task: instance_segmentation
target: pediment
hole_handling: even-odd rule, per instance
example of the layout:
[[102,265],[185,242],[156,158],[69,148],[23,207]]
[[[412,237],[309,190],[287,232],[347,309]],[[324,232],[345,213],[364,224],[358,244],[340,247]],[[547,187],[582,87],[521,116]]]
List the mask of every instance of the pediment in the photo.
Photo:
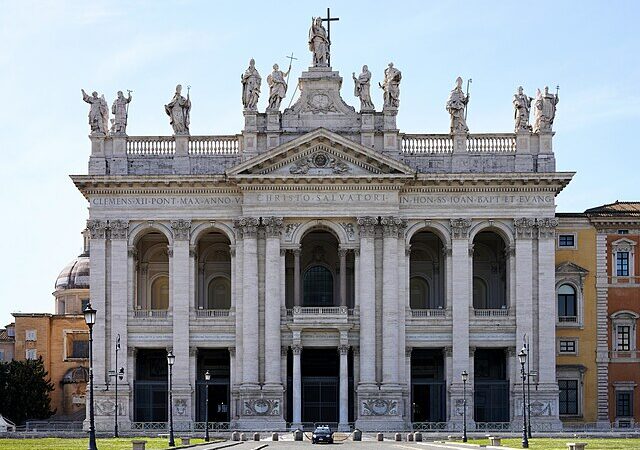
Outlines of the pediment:
[[576,274],[585,275],[589,273],[588,270],[572,262],[564,262],[556,265],[556,274]]
[[254,157],[227,171],[227,176],[241,178],[249,176],[302,177],[369,177],[393,175],[404,178],[412,177],[416,174],[411,168],[403,163],[333,132],[320,128]]

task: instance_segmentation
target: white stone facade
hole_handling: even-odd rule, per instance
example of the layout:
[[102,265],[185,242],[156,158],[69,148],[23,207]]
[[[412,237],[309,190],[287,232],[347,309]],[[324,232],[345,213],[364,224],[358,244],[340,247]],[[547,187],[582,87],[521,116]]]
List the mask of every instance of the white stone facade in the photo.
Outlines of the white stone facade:
[[[407,135],[396,129],[397,109],[357,112],[340,97],[342,78],[328,67],[314,67],[301,75],[299,100],[284,112],[245,110],[245,129],[238,136],[173,136],[163,137],[93,136],[88,175],[72,176],[90,206],[91,301],[98,314],[94,350],[98,429],[110,429],[113,422],[113,390],[104,391],[114,356],[113,343],[117,334],[127,351],[126,379],[120,387],[120,425],[140,422],[135,390],[143,369],[136,361],[145,349],[172,349],[177,359],[172,371],[174,422],[184,424],[204,421],[198,411],[197,380],[203,380],[199,354],[215,348],[228,354],[228,422],[236,429],[285,429],[309,420],[304,388],[306,349],[325,350],[328,359],[336,361],[337,394],[336,421],[343,430],[354,424],[363,430],[408,429],[418,416],[413,359],[419,350],[432,349],[442,361],[442,414],[424,413],[454,430],[462,422],[463,370],[470,374],[467,390],[468,417],[473,423],[475,374],[474,355],[488,348],[503,355],[507,388],[506,421],[522,421],[522,385],[516,356],[526,334],[530,342],[531,367],[540,373],[532,401],[536,426],[559,428],[555,356],[554,226],[555,198],[573,174],[555,172],[551,133]],[[333,274],[331,305],[309,306],[305,279],[310,260]],[[230,304],[213,308],[204,298],[229,289]],[[493,284],[503,293],[498,307],[489,307]],[[165,289],[169,306],[155,310],[152,305]],[[412,308],[413,295],[440,301]],[[486,262],[488,284],[475,276]],[[165,272],[169,285],[152,283]],[[424,246],[426,256],[414,256]],[[420,294],[421,282],[430,293]]]

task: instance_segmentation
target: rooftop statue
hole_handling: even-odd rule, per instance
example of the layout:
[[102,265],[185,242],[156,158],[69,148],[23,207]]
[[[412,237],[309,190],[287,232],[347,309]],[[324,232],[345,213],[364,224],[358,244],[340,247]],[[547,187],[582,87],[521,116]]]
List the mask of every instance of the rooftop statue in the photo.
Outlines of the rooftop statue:
[[312,23],[309,32],[309,49],[313,55],[313,67],[329,67],[329,52],[330,42],[328,36],[327,31],[322,24],[322,17],[312,18]]
[[249,66],[241,76],[242,90],[242,101],[245,110],[251,110],[256,111],[260,93],[261,78],[255,66],[255,60],[252,58],[249,63]]
[[361,111],[368,110],[374,110],[375,108],[370,96],[370,87],[371,73],[368,69],[367,65],[362,66],[362,72],[356,79],[355,72],[352,75],[354,82],[354,95],[360,98],[361,107]]
[[278,64],[274,64],[272,73],[267,78],[267,82],[270,88],[269,101],[268,109],[279,110],[282,99],[286,96],[287,88],[287,84],[285,80],[291,69],[291,65],[285,74],[280,70]]
[[559,102],[558,94],[550,94],[548,86],[546,86],[543,94],[538,88],[535,101],[535,118],[533,130],[535,132],[551,132],[556,112],[556,106]]
[[530,116],[530,109],[533,98],[523,93],[523,87],[519,86],[516,94],[514,94],[513,104],[515,109],[514,113],[515,125],[515,132],[526,131],[531,131],[531,125],[529,124]]
[[123,91],[118,91],[117,96],[112,105],[112,113],[115,117],[110,121],[112,122],[111,133],[117,135],[126,135],[126,131],[128,116],[128,104],[132,101],[131,91],[128,91],[128,97],[124,97]]
[[394,67],[393,63],[389,63],[388,68],[384,72],[385,77],[383,82],[378,85],[384,90],[384,108],[399,108],[399,99],[400,91],[399,87],[402,76],[400,71]]
[[446,109],[449,113],[451,118],[450,129],[450,133],[466,133],[469,131],[465,117],[465,111],[470,97],[464,93],[462,89],[462,85],[463,81],[461,77],[456,78],[456,85],[450,94],[446,104]]
[[88,117],[90,128],[92,134],[107,134],[108,130],[109,115],[108,106],[104,96],[98,97],[98,94],[95,90],[90,97],[82,88],[83,100],[91,105]]
[[188,135],[189,133],[190,116],[191,102],[189,96],[189,86],[186,98],[181,95],[182,87],[179,83],[176,87],[176,91],[170,103],[165,106],[165,111],[170,118],[170,124],[172,125],[175,135]]

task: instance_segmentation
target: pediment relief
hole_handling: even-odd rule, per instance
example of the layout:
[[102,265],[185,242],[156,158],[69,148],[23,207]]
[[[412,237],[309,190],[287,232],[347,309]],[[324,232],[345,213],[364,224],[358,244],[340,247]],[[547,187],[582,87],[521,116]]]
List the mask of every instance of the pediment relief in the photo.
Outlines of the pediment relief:
[[346,104],[340,96],[338,92],[330,90],[312,90],[303,93],[300,99],[289,109],[285,110],[284,115],[295,114],[340,114],[352,116],[356,115],[354,108]]
[[243,178],[247,175],[263,175],[289,177],[294,176],[356,176],[395,175],[405,178],[414,176],[415,172],[408,166],[403,163],[337,134],[324,129],[317,129],[267,152],[256,156],[229,170],[226,174],[231,177],[238,176]]

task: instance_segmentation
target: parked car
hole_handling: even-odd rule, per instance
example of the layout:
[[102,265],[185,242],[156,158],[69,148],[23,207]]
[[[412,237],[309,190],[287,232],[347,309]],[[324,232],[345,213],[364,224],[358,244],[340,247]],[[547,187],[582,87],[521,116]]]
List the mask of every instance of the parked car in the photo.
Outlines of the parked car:
[[325,442],[329,444],[333,444],[333,434],[329,426],[325,425],[321,425],[316,427],[312,435],[312,445],[321,442]]

